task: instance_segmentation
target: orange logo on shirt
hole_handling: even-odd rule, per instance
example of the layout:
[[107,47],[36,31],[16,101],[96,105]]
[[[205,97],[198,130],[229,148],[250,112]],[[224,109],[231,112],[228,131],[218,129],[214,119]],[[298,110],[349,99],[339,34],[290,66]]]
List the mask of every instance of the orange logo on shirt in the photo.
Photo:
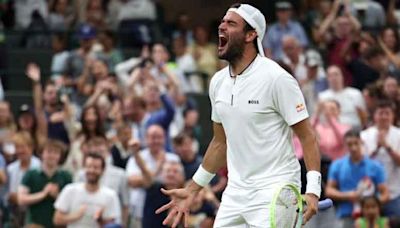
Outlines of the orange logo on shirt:
[[296,106],[296,111],[299,112],[303,111],[305,109],[305,105],[302,103],[297,105]]

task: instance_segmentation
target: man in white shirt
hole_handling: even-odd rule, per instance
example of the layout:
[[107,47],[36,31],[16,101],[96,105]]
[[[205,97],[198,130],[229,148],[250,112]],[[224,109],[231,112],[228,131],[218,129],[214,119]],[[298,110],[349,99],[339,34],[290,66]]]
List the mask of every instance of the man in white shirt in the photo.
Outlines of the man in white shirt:
[[[111,157],[110,152],[108,147],[108,143],[106,139],[101,137],[95,137],[90,140],[88,144],[90,152],[99,154],[104,158],[106,162],[106,166],[103,174],[100,180],[100,184],[114,190],[117,194],[119,198],[121,207],[122,217],[122,221],[116,221],[116,222],[124,224],[126,228],[128,224],[129,210],[129,188],[127,182],[127,177],[124,169],[112,165]],[[80,170],[75,178],[75,182],[86,182],[86,177],[85,170]]]
[[[165,161],[173,161],[180,162],[179,157],[175,154],[165,151],[165,134],[163,128],[158,125],[153,125],[148,128],[146,135],[146,140],[148,147],[139,152],[140,156],[144,161],[147,167],[152,174],[155,179],[159,177],[162,167]],[[144,178],[140,168],[137,163],[135,156],[131,156],[128,161],[126,168],[126,172],[128,176],[128,183],[131,188],[130,200],[131,202],[131,212],[132,218],[131,223],[133,227],[141,227],[141,222],[143,214],[144,201],[146,196],[144,187]]]
[[341,108],[340,121],[345,124],[351,125],[353,128],[360,129],[365,125],[366,109],[364,100],[361,91],[354,88],[344,86],[343,75],[341,69],[337,66],[333,65],[327,68],[327,77],[329,88],[319,94],[319,100],[322,101],[331,100],[335,100],[339,102]]
[[85,157],[86,183],[75,183],[67,185],[61,192],[54,205],[56,211],[53,219],[55,225],[66,226],[69,228],[96,227],[102,227],[107,224],[111,224],[116,221],[120,221],[121,214],[119,201],[115,191],[106,187],[100,185],[100,179],[106,166],[106,163],[103,157],[97,154],[91,153]]
[[170,224],[175,228],[182,219],[187,224],[189,206],[199,191],[208,184],[218,170],[227,164],[228,168],[228,183],[214,224],[216,228],[229,227],[270,227],[270,221],[268,217],[271,199],[275,189],[284,182],[290,182],[300,187],[300,166],[295,156],[292,145],[292,130],[298,135],[303,147],[305,162],[309,171],[307,175],[307,188],[305,196],[308,206],[307,210],[303,216],[305,224],[318,210],[317,205],[321,190],[320,184],[320,157],[315,135],[309,122],[307,109],[297,81],[276,63],[265,57],[261,43],[266,27],[265,18],[259,10],[247,4],[234,4],[226,13],[219,27],[219,40],[218,55],[229,62],[229,66],[216,73],[211,79],[209,95],[211,101],[214,136],[207,150],[202,164],[186,188],[169,190],[162,189],[162,192],[172,197],[172,201],[156,211],[158,214],[170,209],[168,217],[164,221],[163,225]]
[[393,125],[394,115],[394,105],[389,101],[380,101],[375,109],[373,118],[374,120],[374,126],[364,130],[361,134],[367,152],[370,157],[380,162],[384,167],[387,178],[387,184],[389,189],[390,199],[388,203],[383,206],[383,214],[386,216],[400,216],[400,129]]

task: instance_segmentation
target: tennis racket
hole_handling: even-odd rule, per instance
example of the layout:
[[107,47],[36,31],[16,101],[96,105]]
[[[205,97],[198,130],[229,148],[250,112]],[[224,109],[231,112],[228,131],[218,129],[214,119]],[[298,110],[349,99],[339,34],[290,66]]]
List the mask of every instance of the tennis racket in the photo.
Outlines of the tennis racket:
[[[303,220],[303,215],[305,203],[305,200],[298,190],[297,186],[290,184],[282,184],[275,192],[271,203],[270,210],[270,228],[301,228]],[[331,207],[333,204],[331,199],[326,199],[318,202],[318,206],[319,210],[325,210]]]

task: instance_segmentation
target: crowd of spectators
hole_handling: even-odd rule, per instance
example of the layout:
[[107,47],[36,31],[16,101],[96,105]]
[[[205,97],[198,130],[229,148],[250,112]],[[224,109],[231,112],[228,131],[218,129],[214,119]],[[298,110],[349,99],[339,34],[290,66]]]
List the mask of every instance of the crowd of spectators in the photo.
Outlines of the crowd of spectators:
[[[23,103],[13,115],[11,105],[0,88],[0,223],[5,227],[101,227],[120,227],[149,228],[164,227],[161,222],[166,214],[155,215],[154,210],[170,200],[159,190],[182,187],[193,175],[202,160],[202,137],[212,133],[202,131],[198,116],[209,114],[201,110],[191,94],[207,94],[207,83],[214,73],[228,64],[217,58],[216,52],[218,44],[212,40],[214,29],[203,24],[192,26],[190,14],[180,13],[171,33],[164,35],[159,21],[160,7],[157,1],[146,0],[2,0],[0,4],[1,27],[11,26],[17,30],[28,31],[23,44],[27,48],[51,48],[54,52],[49,75],[44,75],[34,59],[26,66],[25,79],[32,82],[33,105]],[[296,78],[304,94],[312,125],[317,133],[322,158],[323,196],[333,198],[335,208],[319,214],[307,227],[376,227],[399,227],[400,211],[400,42],[395,0],[380,1],[322,0],[301,2],[309,10],[299,13],[289,1],[277,1],[275,5],[276,21],[270,22],[263,43],[267,56],[275,60]],[[212,227],[222,193],[228,181],[228,170],[222,169],[207,188],[198,195],[191,208],[189,223],[194,227]],[[305,171],[301,145],[294,134],[294,150]],[[134,56],[123,56],[123,46],[140,47],[140,53]],[[155,39],[160,31],[162,40]],[[122,31],[123,37],[116,39]]]

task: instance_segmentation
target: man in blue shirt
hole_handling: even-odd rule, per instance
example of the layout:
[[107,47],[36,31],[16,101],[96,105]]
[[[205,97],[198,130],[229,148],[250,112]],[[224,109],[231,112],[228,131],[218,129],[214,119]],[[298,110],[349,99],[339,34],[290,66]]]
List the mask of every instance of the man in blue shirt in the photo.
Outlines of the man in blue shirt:
[[304,30],[300,23],[291,19],[292,11],[292,6],[290,2],[284,1],[280,1],[276,3],[276,13],[278,21],[271,25],[267,33],[264,37],[263,41],[263,45],[265,49],[266,56],[271,58],[275,60],[281,60],[283,56],[282,43],[282,38],[287,35],[295,37],[299,40],[301,46],[304,48],[308,45],[308,39]]
[[[328,175],[328,183],[326,189],[326,196],[331,198],[336,201],[338,204],[336,212],[341,224],[339,227],[346,228],[350,228],[354,227],[352,215],[358,203],[363,196],[367,196],[373,194],[377,194],[382,204],[388,201],[389,197],[388,189],[385,183],[385,175],[383,167],[378,163],[363,155],[363,145],[359,131],[351,130],[344,135],[345,143],[348,149],[349,153],[340,159],[334,161],[331,165]],[[362,185],[367,183],[372,183],[372,185],[362,188]]]

